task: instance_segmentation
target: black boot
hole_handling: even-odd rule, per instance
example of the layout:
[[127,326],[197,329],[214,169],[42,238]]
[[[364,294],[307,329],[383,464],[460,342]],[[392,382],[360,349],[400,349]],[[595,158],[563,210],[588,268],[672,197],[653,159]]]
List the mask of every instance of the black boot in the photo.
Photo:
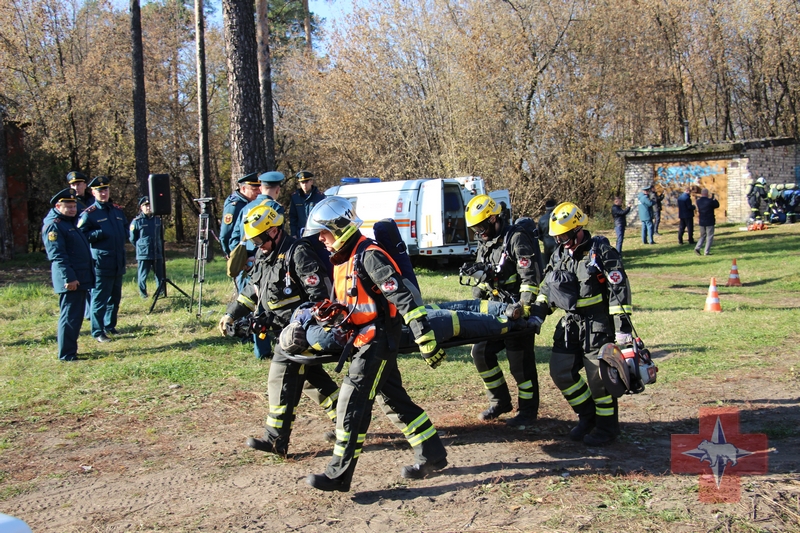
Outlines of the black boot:
[[501,415],[512,411],[513,407],[511,400],[510,392],[507,383],[503,382],[501,385],[491,389],[487,389],[487,396],[490,403],[490,407],[479,414],[478,418],[482,421],[489,421],[497,418]]
[[438,461],[433,462],[429,461],[425,463],[405,466],[401,469],[401,477],[408,479],[423,479],[434,473],[444,469],[448,463],[446,458],[443,458]]
[[492,405],[486,410],[480,413],[478,417],[480,421],[488,421],[493,420],[497,418],[501,415],[505,413],[511,412],[513,410],[513,406],[510,402],[506,403]]
[[247,446],[260,451],[286,456],[288,452],[288,445],[273,441],[267,437],[263,438],[259,438],[249,437],[246,442]]
[[518,411],[516,415],[510,419],[506,420],[506,424],[510,427],[519,428],[523,429],[535,425],[538,415],[538,401],[537,403],[532,399],[520,399]]
[[329,478],[325,473],[319,474],[309,474],[306,479],[307,484],[314,488],[322,491],[331,492],[335,491],[342,492],[349,492],[352,479],[355,468],[356,460],[353,460],[346,471],[340,476],[336,478]]
[[601,446],[609,444],[613,442],[619,433],[618,414],[618,409],[616,399],[614,399],[613,408],[614,406],[614,414],[610,416],[597,416],[595,419],[596,426],[594,430],[584,436],[583,441],[587,446]]
[[583,414],[579,415],[579,424],[570,430],[569,436],[570,440],[578,442],[583,441],[585,436],[589,434],[595,426],[595,413]]

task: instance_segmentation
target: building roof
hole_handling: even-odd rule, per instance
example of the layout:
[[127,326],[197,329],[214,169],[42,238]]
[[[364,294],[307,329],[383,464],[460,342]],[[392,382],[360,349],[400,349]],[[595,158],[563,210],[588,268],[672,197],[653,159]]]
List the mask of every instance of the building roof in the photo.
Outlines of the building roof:
[[617,151],[617,154],[627,159],[634,158],[662,158],[666,156],[696,156],[719,155],[732,155],[744,152],[748,150],[793,145],[798,144],[793,137],[770,138],[746,140],[725,141],[713,143],[701,143],[674,145],[654,145],[630,148]]

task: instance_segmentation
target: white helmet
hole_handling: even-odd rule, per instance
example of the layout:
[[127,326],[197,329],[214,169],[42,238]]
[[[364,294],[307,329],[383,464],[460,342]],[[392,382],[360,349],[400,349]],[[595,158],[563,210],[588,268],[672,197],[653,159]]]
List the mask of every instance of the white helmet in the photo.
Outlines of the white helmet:
[[363,222],[356,214],[351,202],[344,198],[335,196],[326,198],[317,204],[309,214],[303,235],[315,235],[324,230],[330,231],[336,239],[332,247],[337,252],[346,241],[356,232]]
[[766,183],[765,177],[761,176],[756,181],[757,184],[765,185]]

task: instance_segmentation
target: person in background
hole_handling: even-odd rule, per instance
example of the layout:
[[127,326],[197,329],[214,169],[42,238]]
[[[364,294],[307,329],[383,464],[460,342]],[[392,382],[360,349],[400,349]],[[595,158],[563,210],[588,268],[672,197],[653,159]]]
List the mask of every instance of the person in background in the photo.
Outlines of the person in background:
[[86,236],[91,246],[95,272],[95,285],[92,291],[91,320],[92,336],[99,342],[111,342],[109,335],[117,334],[116,324],[122,292],[122,282],[126,267],[125,246],[128,226],[126,218],[121,208],[110,202],[110,178],[106,176],[97,176],[88,185],[95,199],[95,203],[85,209],[79,218],[77,226]]
[[652,209],[653,215],[653,235],[660,235],[659,230],[661,218],[662,207],[662,203],[665,196],[663,192],[659,194],[653,186],[650,191],[650,198],[653,203]]
[[710,198],[708,189],[704,188],[701,192],[701,197],[697,199],[698,223],[700,235],[694,250],[697,255],[701,255],[700,250],[704,248],[704,255],[711,255],[710,251],[713,241],[715,225],[715,215],[714,210],[721,206],[712,193]]
[[655,244],[653,237],[653,211],[653,202],[650,197],[651,185],[645,185],[642,189],[637,198],[639,203],[638,208],[638,213],[642,226],[642,240],[643,244]]
[[[94,197],[86,192],[88,179],[82,172],[72,171],[67,174],[66,179],[70,187],[75,193],[77,208],[76,221],[86,208],[94,202]],[[91,290],[86,289],[86,303],[84,313],[84,320],[90,320],[91,302]]]
[[632,201],[627,208],[622,208],[622,198],[618,196],[614,198],[611,210],[616,234],[616,250],[621,256],[622,252],[622,248],[627,221],[626,217],[630,213],[632,206]]
[[144,298],[148,297],[146,282],[149,273],[153,271],[157,288],[161,286],[163,268],[163,229],[161,219],[152,215],[149,197],[142,197],[139,201],[140,212],[130,224],[129,233],[129,239],[135,248],[138,265],[137,279],[140,297]]
[[290,234],[294,237],[300,237],[301,233],[304,228],[309,214],[316,204],[325,199],[325,195],[321,193],[315,185],[314,174],[306,170],[302,170],[295,175],[298,181],[300,188],[291,195],[289,212]]
[[538,219],[538,232],[539,240],[542,242],[544,251],[542,255],[543,263],[547,264],[549,259],[556,247],[555,239],[549,235],[549,218],[556,204],[554,199],[551,198],[546,201],[544,214]]
[[52,209],[44,219],[41,233],[48,259],[51,263],[52,282],[55,293],[59,295],[59,303],[60,311],[57,336],[59,361],[65,362],[77,360],[78,341],[87,299],[85,294],[94,287],[95,277],[92,262],[92,253],[87,238],[76,226],[77,203],[74,189],[67,188],[56,194],[51,200]]
[[257,177],[257,173],[250,173],[243,176],[237,180],[238,190],[233,192],[225,201],[224,204],[220,229],[220,241],[223,252],[226,258],[229,257],[232,250],[238,243],[232,241],[232,235],[235,224],[239,219],[240,212],[246,205],[257,197],[260,191],[260,183]]
[[695,206],[692,202],[691,195],[691,187],[687,186],[682,194],[677,198],[679,220],[678,241],[680,245],[684,244],[683,237],[685,230],[688,234],[688,242],[693,245],[695,242],[693,235],[694,219]]

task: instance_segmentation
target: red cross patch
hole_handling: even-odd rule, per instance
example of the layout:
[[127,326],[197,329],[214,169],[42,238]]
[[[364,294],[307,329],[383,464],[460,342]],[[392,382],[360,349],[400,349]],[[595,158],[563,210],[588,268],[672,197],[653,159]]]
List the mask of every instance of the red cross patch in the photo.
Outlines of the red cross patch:
[[520,257],[518,261],[518,266],[521,268],[527,268],[530,266],[531,262],[529,258],[525,257]]
[[314,274],[311,274],[306,277],[304,281],[306,285],[311,287],[315,287],[320,283],[320,279],[318,275]]
[[390,278],[390,279],[384,282],[381,286],[381,291],[384,293],[392,293],[396,291],[398,287],[396,280],[394,278]]
[[624,278],[623,274],[619,271],[616,270],[611,272],[608,275],[608,279],[611,283],[616,285],[622,282]]

